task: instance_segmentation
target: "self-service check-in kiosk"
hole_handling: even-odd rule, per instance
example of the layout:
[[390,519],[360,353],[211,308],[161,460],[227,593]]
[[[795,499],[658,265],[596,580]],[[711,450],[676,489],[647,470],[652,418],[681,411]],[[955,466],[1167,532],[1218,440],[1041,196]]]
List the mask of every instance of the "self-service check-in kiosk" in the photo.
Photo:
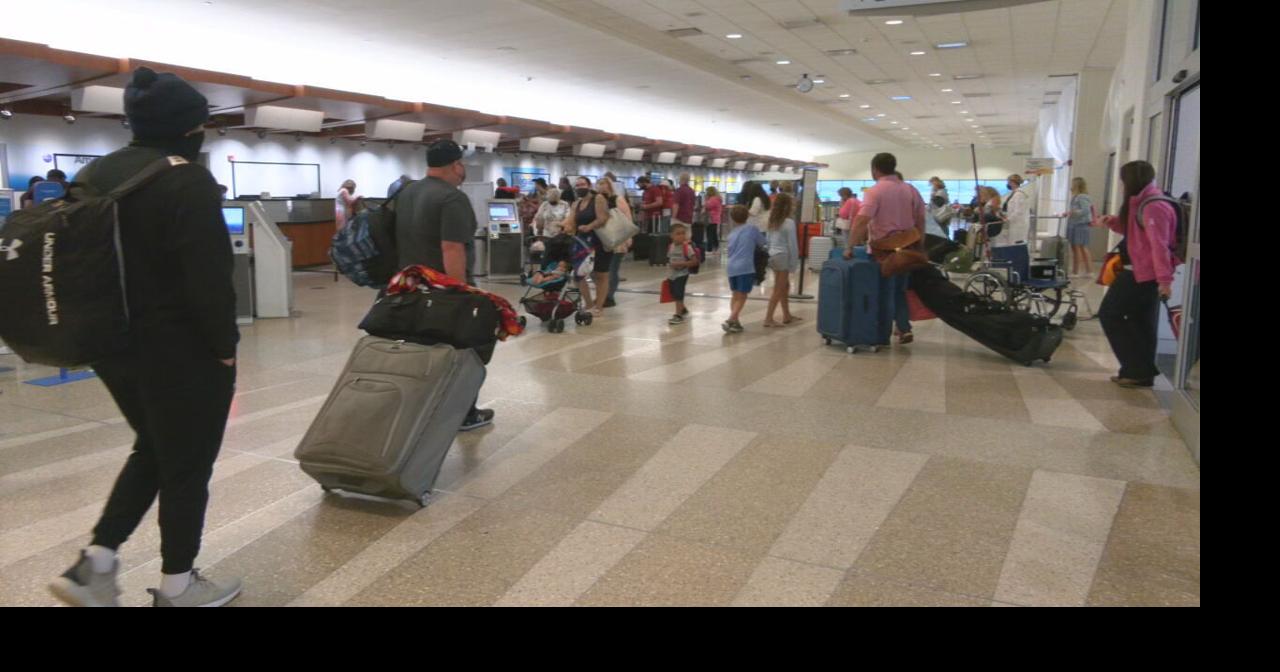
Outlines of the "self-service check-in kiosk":
[[[238,322],[247,323],[253,318],[287,318],[292,316],[294,302],[292,278],[292,243],[283,234],[260,201],[234,201],[226,204],[223,209],[235,259]],[[251,289],[242,292],[244,285]]]
[[519,276],[523,269],[524,257],[524,246],[522,226],[519,220],[517,202],[512,200],[488,200],[486,209],[488,237],[487,256],[489,277],[500,276]]
[[238,206],[222,207],[223,218],[231,241],[234,262],[233,273],[233,284],[236,295],[236,309],[237,323],[243,325],[252,324],[254,318],[252,248],[244,208]]

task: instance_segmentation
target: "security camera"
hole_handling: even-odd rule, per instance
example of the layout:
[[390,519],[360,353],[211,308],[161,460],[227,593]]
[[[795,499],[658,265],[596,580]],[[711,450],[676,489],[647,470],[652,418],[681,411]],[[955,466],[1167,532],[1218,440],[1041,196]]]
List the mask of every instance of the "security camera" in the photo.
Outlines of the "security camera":
[[256,135],[260,139],[264,139],[268,136],[267,135],[266,131],[262,130],[259,130]]
[[812,79],[810,79],[808,74],[804,74],[795,87],[797,91],[803,94],[806,94],[812,91],[814,87],[814,83]]

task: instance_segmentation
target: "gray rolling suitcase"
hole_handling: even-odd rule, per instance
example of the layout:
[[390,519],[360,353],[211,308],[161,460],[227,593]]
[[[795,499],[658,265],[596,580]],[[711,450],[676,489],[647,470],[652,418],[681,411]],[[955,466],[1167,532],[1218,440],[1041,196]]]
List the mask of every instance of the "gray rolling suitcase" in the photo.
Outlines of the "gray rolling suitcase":
[[474,350],[458,350],[446,345],[420,345],[367,336],[357,344],[341,377],[295,452],[303,470],[325,488],[395,499],[411,499],[425,506],[444,459],[486,376],[485,366]]

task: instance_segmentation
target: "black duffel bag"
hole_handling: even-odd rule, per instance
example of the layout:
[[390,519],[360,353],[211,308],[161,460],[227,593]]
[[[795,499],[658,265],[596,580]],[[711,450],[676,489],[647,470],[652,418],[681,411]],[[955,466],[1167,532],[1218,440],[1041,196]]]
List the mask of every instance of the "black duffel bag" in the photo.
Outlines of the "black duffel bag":
[[461,349],[489,347],[496,342],[501,317],[494,303],[484,295],[455,290],[426,289],[422,287],[415,291],[396,294],[384,294],[379,297],[358,327],[372,336],[426,345],[445,344]]

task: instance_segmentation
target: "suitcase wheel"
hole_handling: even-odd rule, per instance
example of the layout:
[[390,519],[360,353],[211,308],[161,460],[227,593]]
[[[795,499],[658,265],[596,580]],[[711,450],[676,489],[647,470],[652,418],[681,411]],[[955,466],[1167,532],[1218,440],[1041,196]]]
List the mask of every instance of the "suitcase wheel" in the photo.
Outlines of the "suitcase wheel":
[[526,327],[527,325],[527,318],[524,316],[520,316],[519,321],[519,323],[522,329]]
[[832,339],[830,338],[824,337],[824,342],[826,346],[828,346],[832,345]]
[[848,346],[847,349],[847,353],[853,355],[851,354],[855,354],[858,352],[858,348],[854,346]]
[[417,501],[421,509],[422,508],[426,508],[430,501],[430,493],[425,493],[419,497]]

